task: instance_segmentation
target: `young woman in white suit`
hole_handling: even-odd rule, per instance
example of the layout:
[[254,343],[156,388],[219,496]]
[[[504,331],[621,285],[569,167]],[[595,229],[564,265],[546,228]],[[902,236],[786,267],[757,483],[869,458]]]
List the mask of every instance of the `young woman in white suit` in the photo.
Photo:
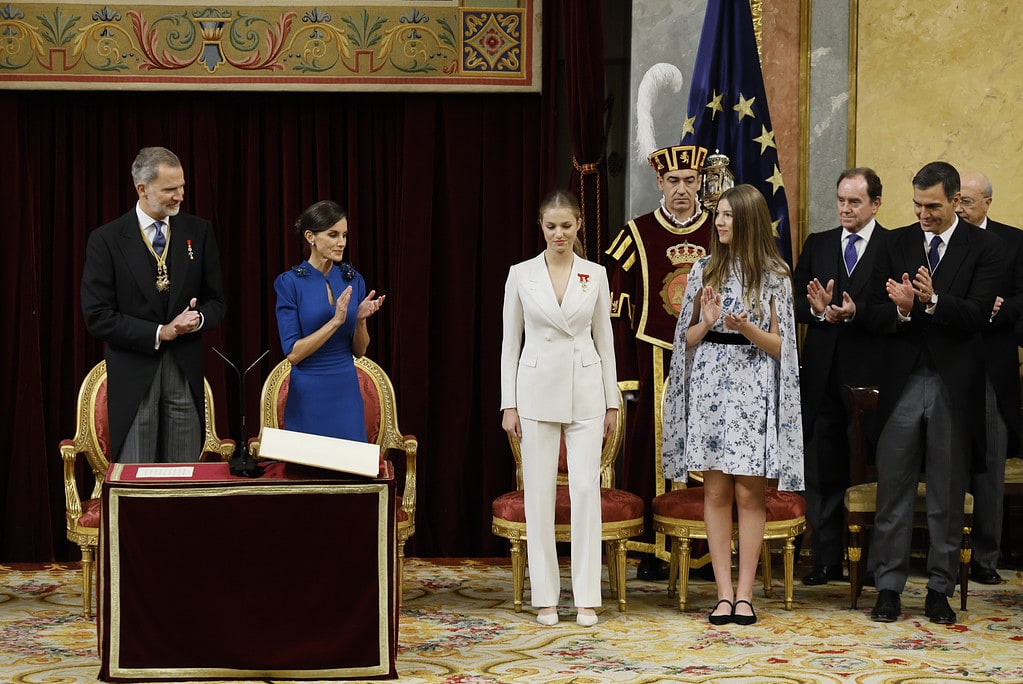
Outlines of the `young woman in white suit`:
[[612,433],[617,421],[618,397],[610,311],[609,287],[604,267],[583,258],[577,235],[581,227],[581,212],[576,198],[562,189],[549,194],[540,205],[539,223],[548,246],[540,255],[511,267],[506,285],[503,311],[502,386],[503,430],[520,439],[527,534],[527,552],[532,605],[538,609],[537,622],[546,625],[556,625],[560,580],[554,530],[556,480],[562,435],[566,443],[571,503],[571,551],[573,596],[579,625],[590,626],[597,623],[595,608],[600,606],[601,516],[599,465],[603,438]]

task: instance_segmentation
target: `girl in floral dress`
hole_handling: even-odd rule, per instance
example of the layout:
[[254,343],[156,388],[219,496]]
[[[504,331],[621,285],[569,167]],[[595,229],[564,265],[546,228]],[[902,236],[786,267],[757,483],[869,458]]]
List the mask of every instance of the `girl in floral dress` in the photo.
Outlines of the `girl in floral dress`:
[[[703,471],[707,536],[719,599],[708,620],[713,624],[753,624],[757,619],[751,600],[766,518],[764,494],[768,478],[777,478],[782,490],[803,490],[803,449],[798,380],[798,362],[790,270],[779,255],[766,202],[758,190],[745,184],[727,190],[718,201],[711,255],[697,262],[690,272],[675,336],[664,414],[662,455],[665,478],[684,480],[690,471]],[[739,575],[733,590],[731,568],[732,504],[738,511],[739,543]]]

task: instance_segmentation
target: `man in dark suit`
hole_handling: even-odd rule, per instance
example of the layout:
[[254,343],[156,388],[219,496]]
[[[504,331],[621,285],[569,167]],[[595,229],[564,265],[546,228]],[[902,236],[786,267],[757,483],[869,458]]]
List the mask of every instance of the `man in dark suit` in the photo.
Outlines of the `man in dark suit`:
[[814,569],[802,579],[805,585],[820,585],[843,577],[842,562],[843,498],[850,481],[850,414],[843,386],[877,385],[882,354],[878,340],[867,327],[866,307],[874,266],[884,249],[888,232],[874,220],[881,203],[882,183],[874,170],[864,167],[842,171],[837,182],[837,208],[840,227],[808,236],[793,273],[794,292],[807,294],[795,299],[796,319],[806,325],[801,372],[801,397],[806,455],[806,485],[807,517],[811,525]]
[[175,154],[161,146],[141,149],[132,166],[132,175],[139,199],[135,209],[90,233],[81,289],[82,308],[88,332],[106,342],[108,405],[111,456],[121,463],[198,461],[204,434],[204,382],[201,332],[218,324],[225,312],[218,251],[211,223],[180,212],[185,182],[181,163]]
[[982,332],[986,373],[985,394],[987,441],[984,472],[973,474],[970,490],[975,496],[972,536],[973,562],[970,578],[984,584],[999,584],[1002,580],[996,569],[999,555],[1003,518],[1004,484],[1006,458],[1017,456],[1020,445],[1020,404],[1018,347],[1012,331],[1023,307],[1023,233],[1017,228],[993,221],[988,218],[993,193],[989,178],[977,171],[966,171],[961,174],[961,197],[957,213],[960,218],[998,236],[1002,242],[1002,268],[995,303],[989,320]]
[[870,554],[879,595],[870,619],[882,622],[895,621],[901,613],[900,596],[908,577],[913,512],[921,464],[925,469],[929,538],[925,615],[937,624],[953,624],[958,618],[946,599],[955,591],[963,520],[963,503],[972,455],[974,466],[983,465],[985,436],[983,351],[980,334],[991,313],[1000,276],[1000,239],[958,218],[955,211],[960,199],[960,176],[954,167],[943,161],[926,164],[913,178],[913,205],[919,222],[894,231],[878,267],[868,315],[870,327],[883,336],[885,365],[881,376],[878,418],[882,426],[877,448],[878,483],[876,521]]

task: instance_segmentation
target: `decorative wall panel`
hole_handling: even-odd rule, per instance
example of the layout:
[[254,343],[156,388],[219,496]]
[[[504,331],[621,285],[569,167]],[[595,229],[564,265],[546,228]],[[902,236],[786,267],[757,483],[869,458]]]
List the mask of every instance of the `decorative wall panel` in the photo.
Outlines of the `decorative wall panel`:
[[0,88],[296,90],[540,91],[542,0],[435,0],[431,2],[390,2],[379,0],[358,5],[278,3],[195,4],[177,5],[138,3],[129,5],[74,1],[59,3],[10,3],[0,6]]

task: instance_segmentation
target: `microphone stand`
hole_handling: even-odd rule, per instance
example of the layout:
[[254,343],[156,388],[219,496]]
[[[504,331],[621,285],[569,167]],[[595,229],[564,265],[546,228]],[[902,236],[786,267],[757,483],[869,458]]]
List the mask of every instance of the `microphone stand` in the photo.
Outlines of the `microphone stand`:
[[243,372],[214,346],[212,350],[223,359],[225,363],[233,369],[238,379],[240,433],[241,439],[239,439],[235,454],[230,460],[229,465],[230,474],[234,476],[242,476],[252,478],[261,477],[262,469],[254,458],[250,457],[245,439],[246,431],[245,388],[245,377],[269,352],[268,348]]

